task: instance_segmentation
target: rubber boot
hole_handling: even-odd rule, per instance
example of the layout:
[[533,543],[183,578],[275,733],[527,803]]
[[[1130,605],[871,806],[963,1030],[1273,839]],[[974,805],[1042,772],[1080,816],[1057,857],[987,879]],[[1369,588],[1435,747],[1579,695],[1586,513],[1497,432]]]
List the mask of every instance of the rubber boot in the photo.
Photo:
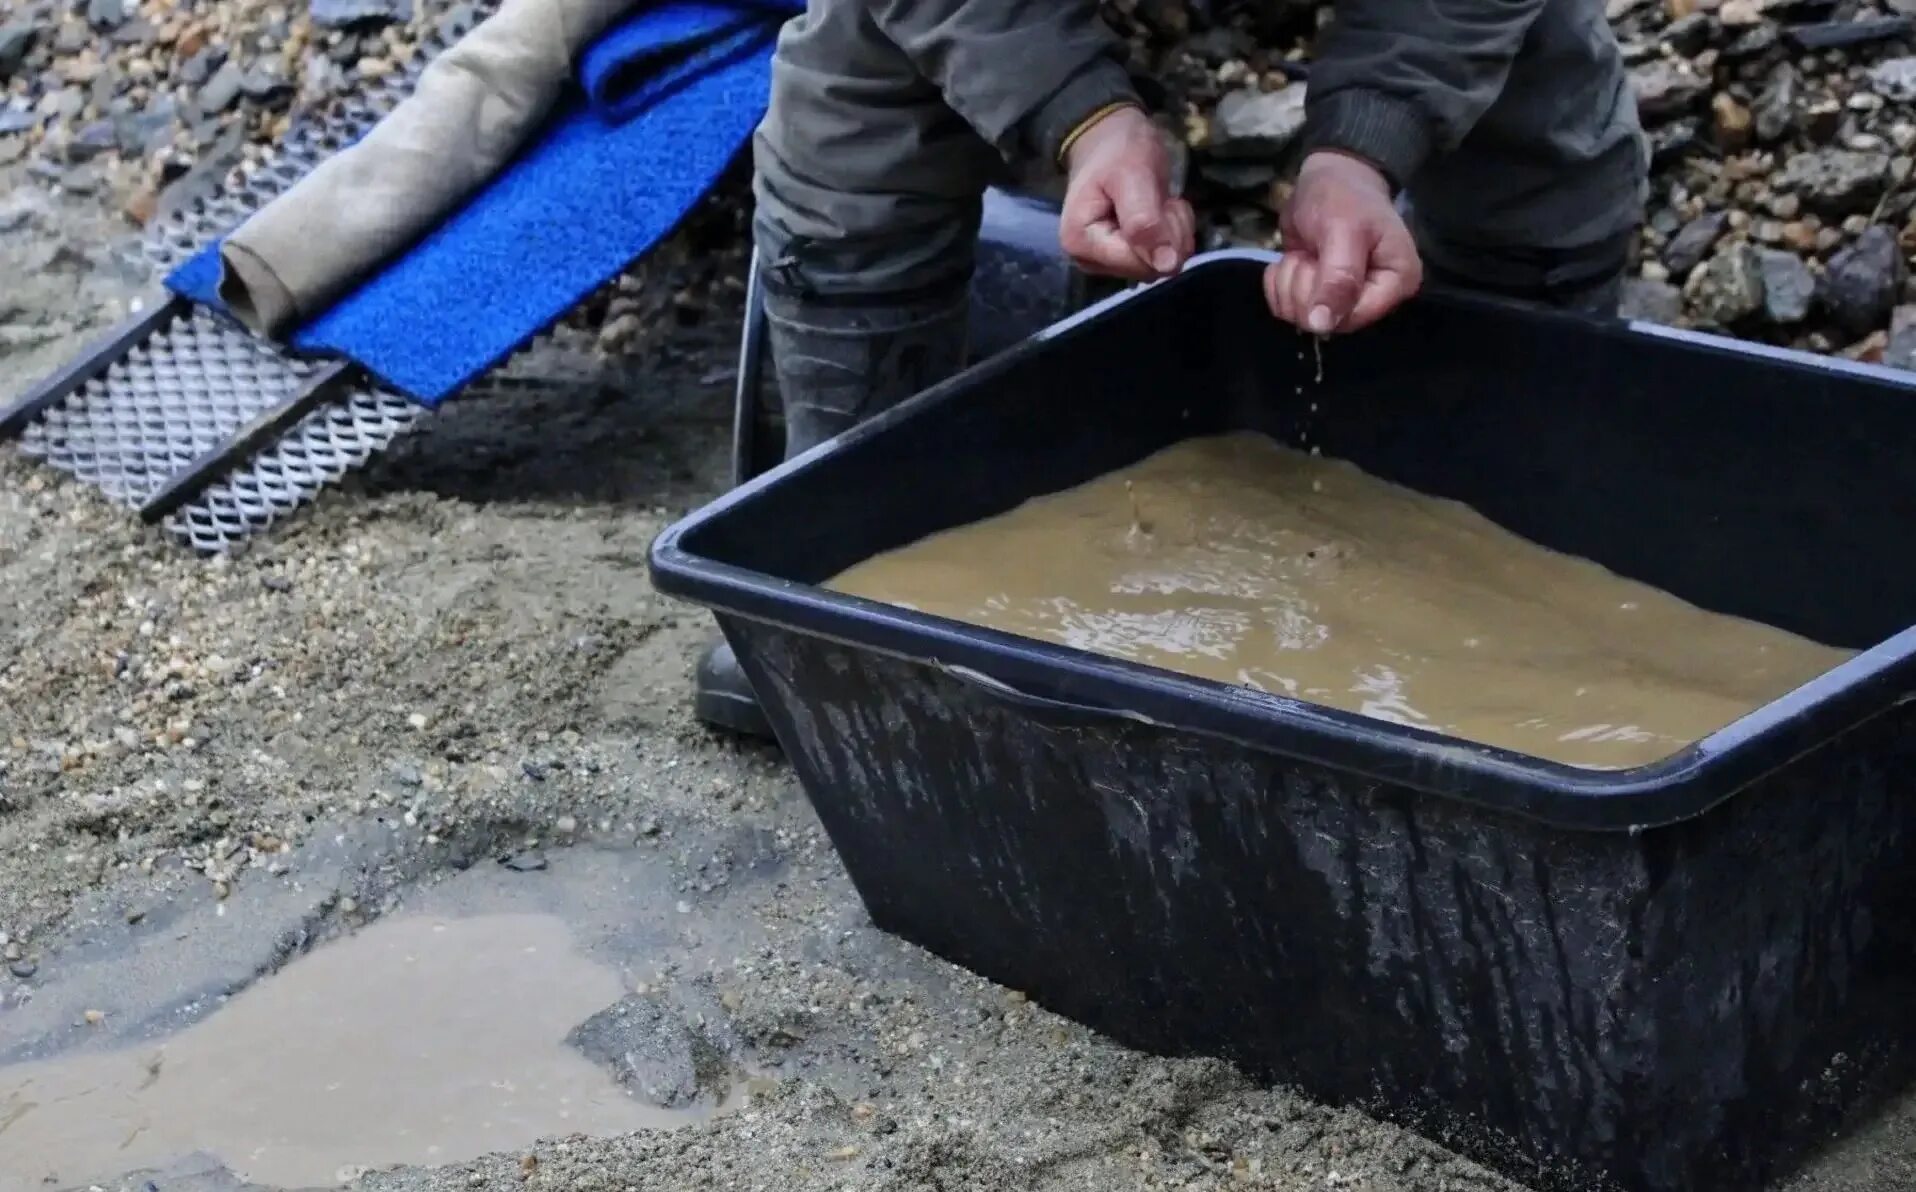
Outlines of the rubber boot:
[[[958,285],[945,292],[880,303],[824,302],[803,297],[768,282],[765,295],[768,339],[784,410],[787,459],[791,459],[956,373],[964,362],[969,286]],[[730,644],[722,639],[710,646],[698,664],[694,712],[703,723],[744,735],[771,738],[772,731]]]

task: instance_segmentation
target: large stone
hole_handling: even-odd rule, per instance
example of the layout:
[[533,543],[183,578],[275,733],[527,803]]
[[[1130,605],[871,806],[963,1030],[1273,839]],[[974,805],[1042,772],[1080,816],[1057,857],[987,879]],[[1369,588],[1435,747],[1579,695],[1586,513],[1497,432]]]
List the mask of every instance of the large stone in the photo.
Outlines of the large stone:
[[44,26],[31,21],[24,20],[0,24],[0,81],[6,80],[24,64],[27,55],[44,32]]
[[1280,154],[1294,142],[1303,129],[1305,118],[1305,85],[1299,82],[1270,93],[1248,88],[1230,92],[1220,102],[1212,122],[1209,151],[1221,157],[1272,157]]
[[1821,149],[1788,157],[1780,182],[1781,186],[1800,195],[1805,204],[1829,215],[1846,215],[1869,211],[1881,197],[1888,182],[1891,161],[1887,154],[1837,149]]
[[1891,16],[1821,22],[1788,26],[1785,35],[1800,48],[1815,51],[1844,48],[1884,41],[1908,38],[1914,25],[1909,17]]
[[1685,294],[1700,321],[1713,326],[1727,329],[1741,324],[1763,309],[1764,297],[1761,262],[1754,247],[1743,241],[1725,245],[1691,275],[1685,287]]
[[1686,62],[1670,59],[1659,59],[1630,71],[1630,80],[1643,119],[1653,123],[1665,121],[1684,114],[1693,109],[1709,89],[1709,81]]
[[1758,249],[1763,284],[1765,312],[1771,322],[1785,326],[1801,323],[1807,317],[1815,294],[1816,280],[1802,259],[1793,253],[1771,249]]
[[1868,75],[1871,89],[1888,100],[1898,103],[1916,103],[1916,56],[1906,56],[1884,60],[1871,69]]
[[1874,224],[1830,260],[1817,295],[1831,320],[1851,334],[1861,336],[1883,328],[1900,294],[1905,274],[1905,263],[1894,233],[1888,228]]
[[309,9],[313,22],[323,28],[336,29],[354,27],[410,23],[413,13],[412,0],[312,0]]
[[585,1021],[568,1036],[567,1042],[610,1070],[615,1079],[638,1099],[662,1109],[686,1109],[706,1098],[724,1079],[726,1061],[713,1044],[679,1015],[646,996],[632,995]]

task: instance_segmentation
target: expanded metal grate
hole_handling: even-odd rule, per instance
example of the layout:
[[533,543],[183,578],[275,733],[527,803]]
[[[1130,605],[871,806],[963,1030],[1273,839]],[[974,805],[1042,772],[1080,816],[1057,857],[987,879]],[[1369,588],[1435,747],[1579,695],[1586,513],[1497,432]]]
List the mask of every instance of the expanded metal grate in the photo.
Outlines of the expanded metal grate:
[[[105,369],[28,424],[21,435],[25,451],[99,488],[113,500],[157,517],[167,537],[198,552],[225,553],[303,506],[422,421],[429,412],[359,373],[327,374],[330,364],[288,355],[214,313],[190,309],[155,324]],[[157,220],[145,237],[144,252],[157,271],[171,271],[296,183],[321,161],[356,141],[411,90],[424,64],[486,17],[497,0],[478,0],[445,14],[406,71],[301,119],[264,159],[239,167],[207,192]],[[993,352],[1064,314],[1074,303],[1070,271],[1056,254],[1054,218],[1021,203],[989,203],[974,290],[974,334],[980,347]],[[211,479],[174,509],[181,476]]]
[[195,309],[152,332],[108,370],[24,429],[22,449],[100,489],[110,499],[136,509],[153,497],[172,476],[220,446],[256,416],[290,399],[316,370],[313,363],[284,358],[218,316]]
[[[216,314],[194,310],[157,327],[107,370],[25,426],[23,450],[101,489],[110,499],[136,509],[148,503],[172,480],[312,385],[326,365],[284,353]],[[424,417],[426,410],[368,380],[329,392],[325,400],[170,514],[160,524],[169,538],[203,553],[224,553],[309,502],[319,491],[359,467]],[[423,43],[409,70],[343,98],[297,123],[265,159],[240,166],[210,190],[154,223],[144,239],[145,255],[159,272],[171,271],[287,189],[327,157],[354,142],[410,91],[426,61],[465,34],[495,6],[490,0],[448,12]]]

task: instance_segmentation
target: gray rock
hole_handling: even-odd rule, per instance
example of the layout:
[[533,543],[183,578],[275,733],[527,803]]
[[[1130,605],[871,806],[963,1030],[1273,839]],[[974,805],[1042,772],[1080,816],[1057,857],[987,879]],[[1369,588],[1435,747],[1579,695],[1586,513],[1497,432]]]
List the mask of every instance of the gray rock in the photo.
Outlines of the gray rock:
[[1802,322],[1808,315],[1816,289],[1816,279],[1801,258],[1792,253],[1771,249],[1758,249],[1763,284],[1765,313],[1772,323],[1787,326]]
[[28,54],[45,31],[45,25],[27,20],[0,24],[0,81],[4,81],[23,65]]
[[1687,56],[1693,56],[1705,48],[1711,41],[1717,27],[1714,19],[1704,12],[1693,12],[1674,21],[1665,28],[1662,35],[1663,41],[1678,53]]
[[242,93],[255,101],[264,102],[291,94],[294,89],[294,83],[282,73],[276,64],[262,63],[246,73],[241,84]]
[[150,103],[144,110],[124,113],[114,119],[115,131],[122,154],[129,157],[143,157],[159,151],[171,145],[178,118],[178,106],[170,96],[163,96]]
[[1892,16],[1820,22],[1790,26],[1784,31],[1787,38],[1800,48],[1813,51],[1843,48],[1908,37],[1914,25],[1909,17]]
[[1916,102],[1916,55],[1883,60],[1871,69],[1868,76],[1871,89],[1888,100],[1899,103]]
[[177,76],[181,82],[194,87],[202,86],[226,60],[225,49],[209,45],[204,47],[180,64],[177,70]]
[[87,100],[86,94],[79,87],[67,87],[55,93],[49,102],[51,113],[61,119],[71,119],[84,110]]
[[1738,242],[1725,245],[1693,273],[1685,287],[1685,294],[1700,320],[1717,327],[1728,328],[1742,323],[1764,308],[1764,296],[1761,263],[1754,248],[1746,243]]
[[1658,169],[1664,168],[1686,157],[1696,150],[1701,142],[1701,121],[1691,118],[1669,122],[1651,130],[1649,135],[1653,166]]
[[1646,122],[1659,123],[1682,115],[1693,109],[1709,89],[1709,81],[1694,70],[1688,63],[1669,59],[1659,59],[1630,71],[1630,79],[1642,117]]
[[1856,241],[1830,259],[1817,296],[1832,321],[1853,335],[1862,336],[1883,327],[1900,294],[1906,266],[1894,232],[1876,224],[1857,237]]
[[1663,254],[1663,260],[1674,275],[1680,278],[1686,276],[1701,263],[1728,228],[1729,217],[1727,212],[1709,212],[1690,221],[1673,238]]
[[9,136],[28,131],[37,126],[41,119],[28,107],[10,107],[0,108],[0,136]]
[[717,1048],[674,1013],[650,997],[633,994],[582,1023],[567,1038],[567,1043],[610,1069],[615,1079],[638,1098],[661,1109],[689,1108],[724,1083],[726,1065]]
[[1248,88],[1234,91],[1222,98],[1213,119],[1210,152],[1219,157],[1273,157],[1281,153],[1294,142],[1304,126],[1306,85],[1299,83],[1268,93]]
[[1796,69],[1787,62],[1776,69],[1753,105],[1755,134],[1760,142],[1773,143],[1786,137],[1795,123],[1799,81]]
[[93,33],[82,20],[61,25],[55,37],[53,44],[54,51],[60,55],[72,55],[87,47],[93,39]]
[[86,17],[88,22],[96,28],[107,29],[116,28],[124,22],[128,15],[126,0],[88,0],[86,7]]
[[1916,305],[1904,305],[1896,308],[1892,313],[1889,339],[1882,362],[1888,366],[1909,370],[1916,370]]
[[353,27],[409,23],[413,17],[412,0],[312,0],[309,11],[314,23],[322,28],[337,29]]
[[144,46],[152,43],[157,35],[157,29],[144,18],[136,17],[123,24],[112,33],[112,40],[115,44],[129,46]]
[[66,157],[69,162],[77,163],[90,161],[118,147],[118,141],[113,122],[103,120],[91,123],[80,130],[69,142],[66,149]]
[[500,864],[513,872],[539,872],[548,868],[548,862],[543,852],[533,849],[507,855],[500,858]]
[[1680,321],[1682,314],[1682,293],[1670,283],[1639,278],[1625,278],[1622,287],[1619,315],[1625,319],[1651,322],[1664,325],[1675,325]]
[[1793,155],[1788,158],[1779,183],[1782,188],[1799,194],[1806,204],[1826,214],[1843,215],[1869,211],[1882,195],[1888,180],[1891,162],[1887,154],[1836,149],[1823,149]]
[[1755,59],[1767,53],[1779,44],[1781,34],[1776,24],[1766,22],[1742,32],[1721,50],[1721,58],[1728,62],[1739,63]]
[[217,71],[209,82],[199,91],[198,102],[201,110],[209,114],[214,114],[225,111],[235,103],[240,96],[245,80],[245,74],[236,63],[228,61]]

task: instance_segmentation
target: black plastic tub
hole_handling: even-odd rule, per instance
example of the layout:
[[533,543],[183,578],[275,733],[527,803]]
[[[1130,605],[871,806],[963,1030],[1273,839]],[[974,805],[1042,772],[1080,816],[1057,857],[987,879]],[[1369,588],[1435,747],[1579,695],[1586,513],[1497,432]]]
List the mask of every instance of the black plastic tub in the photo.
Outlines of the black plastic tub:
[[[1206,257],[1178,279],[1105,303],[716,502],[662,535],[651,556],[657,587],[715,608],[875,923],[1141,1049],[1224,1056],[1256,1074],[1396,1119],[1544,1188],[1750,1189],[1778,1175],[1911,1073],[1916,1020],[1916,709],[1916,385],[1892,372],[1623,323],[1604,324],[1451,295],[1424,297],[1373,331],[1326,345],[1321,390],[1309,349],[1262,311],[1257,255]],[[1710,607],[1865,651],[1843,666],[1665,761],[1629,772],[1590,772],[832,594],[814,586],[866,557],[1105,473],[1188,436],[1246,428],[1313,443],[1382,477],[1470,504],[1511,530]]]

